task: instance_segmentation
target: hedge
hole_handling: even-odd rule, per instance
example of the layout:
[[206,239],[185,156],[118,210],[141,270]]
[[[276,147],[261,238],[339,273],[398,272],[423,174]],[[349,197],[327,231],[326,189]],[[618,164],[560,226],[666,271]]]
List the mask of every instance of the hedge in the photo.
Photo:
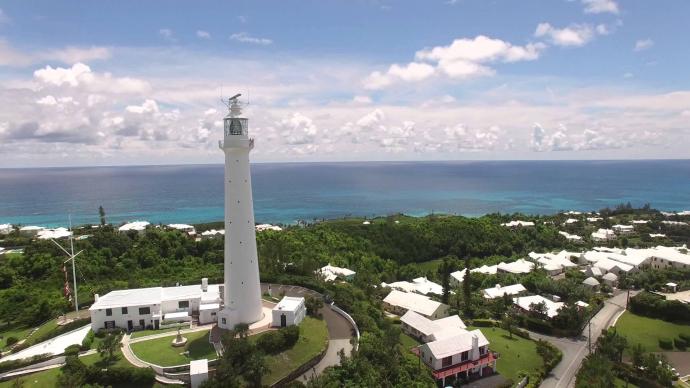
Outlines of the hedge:
[[690,324],[690,306],[677,300],[665,300],[663,296],[656,295],[648,292],[642,292],[630,299],[630,310],[636,314],[658,319],[685,324]]
[[672,340],[668,339],[659,339],[659,347],[666,350],[669,350],[673,348]]
[[685,351],[688,345],[686,341],[684,339],[680,338],[675,338],[674,341],[674,346],[678,349],[682,351]]
[[5,361],[0,363],[0,373],[28,366],[51,359],[53,355],[47,354],[40,354],[27,359],[13,360]]

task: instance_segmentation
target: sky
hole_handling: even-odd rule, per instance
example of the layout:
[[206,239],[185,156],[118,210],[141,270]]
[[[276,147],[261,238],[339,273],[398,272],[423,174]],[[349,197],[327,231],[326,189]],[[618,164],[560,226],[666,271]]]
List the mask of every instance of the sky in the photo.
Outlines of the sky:
[[688,157],[690,141],[690,27],[690,2],[683,0],[559,0],[291,1],[14,1],[0,0],[0,167],[223,163],[223,153],[217,146],[226,109],[219,98],[241,93],[256,146],[250,158],[257,162],[448,160],[666,159]]

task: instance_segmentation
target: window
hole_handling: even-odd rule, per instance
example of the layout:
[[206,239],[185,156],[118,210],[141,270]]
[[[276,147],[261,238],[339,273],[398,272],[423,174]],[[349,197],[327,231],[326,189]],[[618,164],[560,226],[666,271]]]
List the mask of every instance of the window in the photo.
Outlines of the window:
[[179,301],[178,304],[178,308],[182,309],[183,308],[189,308],[189,301]]
[[112,309],[108,308],[107,310],[106,308],[106,316],[112,316]]
[[226,324],[227,322],[226,323],[226,318],[222,318],[222,324]]
[[121,309],[121,313],[124,315],[128,314],[128,308],[126,307],[122,307]]
[[447,367],[451,365],[452,365],[452,356],[447,356],[449,357],[444,357],[442,360],[442,367]]
[[461,361],[467,361],[469,358],[469,352],[467,351],[461,353]]
[[139,315],[146,315],[150,314],[150,307],[140,307],[139,310]]

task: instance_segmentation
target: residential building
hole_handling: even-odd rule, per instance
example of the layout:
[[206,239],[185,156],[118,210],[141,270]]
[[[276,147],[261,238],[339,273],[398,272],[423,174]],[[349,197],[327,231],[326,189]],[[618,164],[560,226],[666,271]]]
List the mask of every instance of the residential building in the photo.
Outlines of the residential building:
[[582,283],[584,286],[594,291],[598,290],[600,283],[596,278],[592,277],[587,277]]
[[591,233],[591,237],[593,241],[602,242],[612,240],[616,238],[615,232],[613,230],[609,229],[603,229],[601,228],[594,232]]
[[533,262],[523,259],[519,259],[515,261],[508,263],[499,263],[497,269],[498,272],[517,274],[525,274],[529,273],[533,270],[535,265]]
[[384,308],[394,314],[402,316],[409,310],[413,311],[428,318],[437,319],[447,316],[448,305],[435,301],[423,295],[395,290],[392,290],[383,300]]
[[544,303],[546,309],[545,313],[546,317],[550,319],[558,315],[558,311],[564,306],[564,302],[555,302],[549,299],[543,297],[539,295],[534,295],[530,296],[525,296],[521,297],[513,298],[514,305],[526,312],[534,312],[534,306]]
[[634,226],[632,225],[623,225],[617,224],[619,225],[613,225],[612,228],[614,232],[620,235],[628,235],[634,233]]
[[344,267],[340,267],[332,266],[330,263],[316,271],[317,273],[323,276],[326,281],[333,281],[339,278],[349,281],[353,279],[356,273],[356,272]]
[[257,232],[259,232],[267,230],[276,231],[282,231],[283,229],[279,226],[268,224],[260,224],[255,226]]
[[124,233],[131,231],[135,231],[139,233],[143,233],[150,224],[148,221],[136,221],[128,223],[127,223],[119,227],[118,230],[119,232]]
[[535,225],[534,222],[528,221],[526,221],[514,220],[507,223],[503,223],[500,225],[512,228],[521,227],[530,227]]
[[401,318],[401,328],[403,332],[425,343],[445,338],[452,337],[464,331],[466,327],[458,315],[454,315],[434,320],[429,319],[409,309]]
[[44,227],[29,225],[31,226],[26,226],[22,227],[19,229],[19,233],[23,236],[29,237],[33,237],[35,236],[41,231],[45,229]]
[[10,224],[0,224],[0,235],[5,235],[10,234],[13,230],[13,226]]
[[487,299],[493,299],[501,297],[505,295],[514,296],[523,294],[527,292],[526,288],[521,284],[516,284],[503,287],[502,288],[500,284],[496,284],[496,286],[491,288],[485,289],[483,291],[483,297]]
[[204,382],[208,379],[208,359],[202,359],[200,360],[194,360],[190,361],[189,365],[189,369],[190,381],[191,388],[197,388],[201,387]]
[[559,231],[559,234],[565,237],[568,241],[577,242],[582,242],[582,240],[583,240],[581,236],[570,234],[564,231]]
[[306,315],[305,297],[293,297],[285,296],[272,310],[272,327],[283,327],[297,325],[303,320]]
[[607,285],[611,287],[615,287],[617,286],[618,276],[611,272],[608,273],[602,276],[602,282]]
[[430,281],[425,277],[420,277],[412,280],[412,282],[402,281],[394,282],[389,284],[385,283],[381,283],[382,287],[387,287],[407,292],[415,292],[424,295],[432,294],[441,295],[443,294],[443,287],[435,282]]

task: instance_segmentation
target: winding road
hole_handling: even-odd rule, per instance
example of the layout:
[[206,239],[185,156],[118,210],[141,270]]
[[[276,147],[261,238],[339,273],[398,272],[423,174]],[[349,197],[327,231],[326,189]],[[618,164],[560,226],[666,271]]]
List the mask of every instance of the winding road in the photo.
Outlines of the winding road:
[[[585,357],[589,354],[588,347],[588,337],[590,330],[586,325],[579,338],[563,338],[548,336],[530,332],[530,336],[535,339],[540,339],[548,341],[562,351],[563,355],[563,359],[551,372],[544,380],[540,386],[543,388],[570,388],[575,386],[575,379],[578,371]],[[616,320],[625,310],[627,296],[627,292],[623,292],[605,301],[603,308],[591,319],[591,343],[593,347],[602,331],[612,326]],[[637,292],[630,292],[630,297],[634,296]]]

